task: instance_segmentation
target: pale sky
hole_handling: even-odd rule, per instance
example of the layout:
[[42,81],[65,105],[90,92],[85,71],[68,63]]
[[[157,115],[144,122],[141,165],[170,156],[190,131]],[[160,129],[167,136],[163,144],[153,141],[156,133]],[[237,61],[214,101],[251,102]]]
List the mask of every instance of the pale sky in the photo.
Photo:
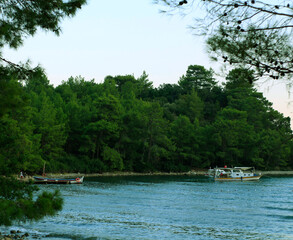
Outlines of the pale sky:
[[138,78],[145,70],[156,87],[163,83],[176,83],[185,72],[188,66],[192,64],[197,64],[210,67],[209,59],[203,48],[203,39],[195,38],[187,27],[187,20],[180,17],[171,17],[159,13],[159,6],[152,4],[152,0],[88,0],[88,4],[81,9],[74,18],[63,20],[62,33],[59,37],[51,33],[40,32],[33,37],[26,40],[23,46],[16,51],[10,50],[4,52],[4,56],[17,62],[30,59],[34,65],[40,64],[45,68],[50,81],[54,85],[60,84],[62,80],[66,80],[71,76],[81,76],[88,80],[93,79],[101,83],[107,75],[119,75],[132,74]]
[[[62,33],[59,37],[53,34],[40,31],[33,37],[26,39],[23,46],[16,50],[4,49],[3,57],[17,63],[21,61],[31,60],[33,67],[39,64],[45,69],[51,84],[60,85],[62,80],[66,80],[71,76],[81,76],[88,80],[95,79],[96,83],[101,83],[108,74],[112,76],[130,74],[138,77],[145,71],[149,76],[149,80],[153,82],[155,87],[165,83],[177,83],[180,77],[185,73],[188,65],[201,65],[208,69],[213,68],[217,73],[220,65],[210,61],[205,50],[204,39],[193,35],[187,27],[191,23],[191,19],[175,16],[170,17],[159,13],[159,7],[150,0],[88,0],[88,4],[81,9],[74,18],[63,20],[62,26]],[[269,90],[262,86],[265,95],[270,101],[274,102],[274,106],[278,111],[283,112],[286,116],[291,115],[292,108],[288,105],[289,99],[284,84],[269,84]]]

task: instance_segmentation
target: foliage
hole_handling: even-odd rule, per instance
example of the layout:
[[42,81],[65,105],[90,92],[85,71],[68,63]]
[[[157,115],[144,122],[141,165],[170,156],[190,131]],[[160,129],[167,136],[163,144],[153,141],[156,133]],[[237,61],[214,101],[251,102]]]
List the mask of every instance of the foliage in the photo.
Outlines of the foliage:
[[18,76],[12,68],[6,67],[0,65],[0,117],[1,117],[10,110],[20,108],[26,104],[26,99],[23,94],[23,90],[20,83],[18,81]]
[[193,90],[198,91],[204,89],[210,89],[216,85],[215,79],[213,77],[213,71],[212,69],[206,70],[203,66],[195,65],[189,65],[187,71],[186,70],[186,75],[182,76],[178,83],[184,90],[184,91],[189,92]]
[[1,15],[0,30],[1,28],[0,39],[0,48],[7,44],[12,48],[16,48],[23,43],[24,37],[35,34],[38,28],[40,28],[48,31],[52,31],[58,35],[61,30],[59,26],[64,17],[71,17],[75,15],[76,11],[82,7],[86,2],[86,0],[71,0],[67,1],[61,0],[46,1],[46,0],[31,1],[17,0],[18,1],[10,0],[0,2]]
[[13,178],[4,177],[0,177],[0,225],[4,225],[9,226],[15,221],[28,221],[39,220],[45,216],[55,215],[54,214],[62,209],[63,201],[58,191],[52,192],[44,192],[38,195],[36,199],[33,198],[33,193],[37,191],[38,189],[32,185],[28,184],[24,182],[20,182]]
[[221,24],[218,31],[207,39],[208,50],[213,60],[221,60],[225,63],[241,67],[250,67],[254,69],[258,76],[263,76],[270,77],[274,79],[278,79],[286,75],[291,76],[292,74],[292,57],[293,59],[292,50],[293,50],[292,39],[287,35],[280,35],[278,30],[273,30],[269,33],[262,31],[253,31],[254,27],[250,27],[250,31],[242,32],[237,29],[231,28]]
[[[85,4],[87,0],[54,0],[50,1],[44,0],[31,1],[19,0],[0,1],[0,14],[1,18],[0,25],[0,174],[8,176],[12,173],[17,173],[22,170],[31,173],[37,173],[45,159],[53,165],[64,153],[63,147],[67,138],[65,130],[67,117],[63,112],[63,101],[49,82],[43,70],[39,67],[31,70],[28,64],[15,64],[1,56],[1,50],[5,45],[16,49],[21,45],[26,37],[34,35],[39,28],[48,31],[52,31],[57,35],[61,32],[60,23],[65,17],[71,17]],[[33,193],[38,189],[9,177],[0,177],[0,225],[10,225],[15,221],[38,220],[48,215],[53,215],[62,208],[63,201],[58,192],[50,193],[45,191],[34,200]]]
[[266,75],[274,79],[286,76],[290,77],[293,73],[292,48],[292,34],[293,6],[291,1],[276,0],[274,1],[264,0],[254,1],[240,0],[236,1],[230,0],[209,0],[197,1],[193,0],[187,1],[165,0],[156,0],[155,3],[162,5],[163,10],[161,11],[173,14],[177,13],[185,15],[191,15],[195,21],[191,26],[198,34],[208,36],[207,43],[212,59],[217,60],[221,58],[224,63],[233,65],[237,67],[248,67],[253,68],[258,76]]
[[30,1],[22,0],[6,0],[4,1],[0,1],[0,14],[1,18],[0,25],[0,64],[6,64],[10,66],[14,69],[26,75],[35,71],[23,64],[16,64],[1,56],[1,49],[5,46],[16,49],[23,44],[25,38],[32,36],[40,29],[53,32],[58,36],[61,32],[60,23],[66,17],[73,17],[82,6],[86,4],[86,0],[53,0],[49,1],[45,0]]
[[179,79],[178,84],[160,86],[154,89],[148,81],[145,72],[138,80],[129,75],[124,76],[106,77],[103,83],[96,83],[92,80],[86,82],[82,77],[70,78],[55,88],[50,84],[44,72],[39,70],[38,74],[31,75],[24,85],[15,85],[21,93],[17,98],[25,105],[7,110],[0,119],[0,165],[2,174],[16,173],[22,170],[31,173],[41,172],[43,163],[46,163],[46,170],[52,172],[75,172],[134,171],[140,172],[159,171],[185,171],[195,168],[202,168],[217,165],[252,165],[262,169],[286,169],[291,167],[292,132],[290,126],[290,120],[272,108],[272,104],[253,88],[255,76],[253,71],[243,68],[233,69],[227,76],[223,87],[218,86],[213,77],[213,71],[197,65],[191,65],[184,76]]

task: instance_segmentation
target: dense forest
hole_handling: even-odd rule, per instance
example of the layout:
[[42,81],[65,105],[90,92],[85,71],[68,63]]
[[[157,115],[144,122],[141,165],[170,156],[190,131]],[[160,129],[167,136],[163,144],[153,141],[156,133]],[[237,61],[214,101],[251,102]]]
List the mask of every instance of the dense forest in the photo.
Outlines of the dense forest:
[[45,162],[47,172],[74,172],[93,173],[109,171],[128,171],[143,172],[162,171],[166,172],[185,171],[216,166],[254,166],[260,169],[272,170],[281,169],[293,169],[293,155],[292,132],[290,126],[290,118],[286,118],[280,113],[272,108],[272,104],[259,93],[253,86],[255,79],[252,71],[240,68],[230,71],[224,84],[217,83],[213,75],[213,70],[192,64],[176,84],[164,84],[155,88],[145,72],[137,80],[133,75],[119,76],[107,76],[102,83],[97,83],[93,80],[87,81],[81,77],[72,77],[57,87],[52,86],[43,70],[39,68],[34,70],[24,79],[12,69],[8,67],[1,67],[1,79],[5,80],[5,84],[1,87],[0,138],[0,174],[16,173],[22,170],[29,174],[40,173]]

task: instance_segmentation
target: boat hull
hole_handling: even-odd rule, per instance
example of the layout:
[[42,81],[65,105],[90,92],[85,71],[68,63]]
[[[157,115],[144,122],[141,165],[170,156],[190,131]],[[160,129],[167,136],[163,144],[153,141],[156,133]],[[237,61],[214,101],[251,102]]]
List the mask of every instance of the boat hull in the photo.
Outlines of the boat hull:
[[259,174],[259,176],[243,177],[233,177],[223,178],[225,177],[221,178],[222,177],[218,178],[214,178],[215,181],[252,181],[259,180],[261,176]]
[[82,184],[83,182],[84,176],[80,178],[63,179],[57,178],[50,178],[38,177],[34,177],[34,183],[37,184]]

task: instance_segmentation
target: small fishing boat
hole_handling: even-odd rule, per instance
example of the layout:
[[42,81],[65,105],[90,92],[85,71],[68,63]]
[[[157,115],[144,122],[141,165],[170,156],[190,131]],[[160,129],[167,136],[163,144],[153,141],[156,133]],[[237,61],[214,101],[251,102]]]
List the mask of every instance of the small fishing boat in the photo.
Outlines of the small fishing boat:
[[256,180],[260,179],[261,175],[260,173],[255,173],[255,171],[254,167],[238,167],[228,168],[226,167],[220,168],[217,167],[213,169],[209,169],[207,175],[208,176],[212,178],[216,181],[247,181]]
[[84,177],[83,175],[80,179],[79,177],[75,178],[54,178],[38,177],[34,176],[34,183],[37,184],[82,184],[84,179]]

